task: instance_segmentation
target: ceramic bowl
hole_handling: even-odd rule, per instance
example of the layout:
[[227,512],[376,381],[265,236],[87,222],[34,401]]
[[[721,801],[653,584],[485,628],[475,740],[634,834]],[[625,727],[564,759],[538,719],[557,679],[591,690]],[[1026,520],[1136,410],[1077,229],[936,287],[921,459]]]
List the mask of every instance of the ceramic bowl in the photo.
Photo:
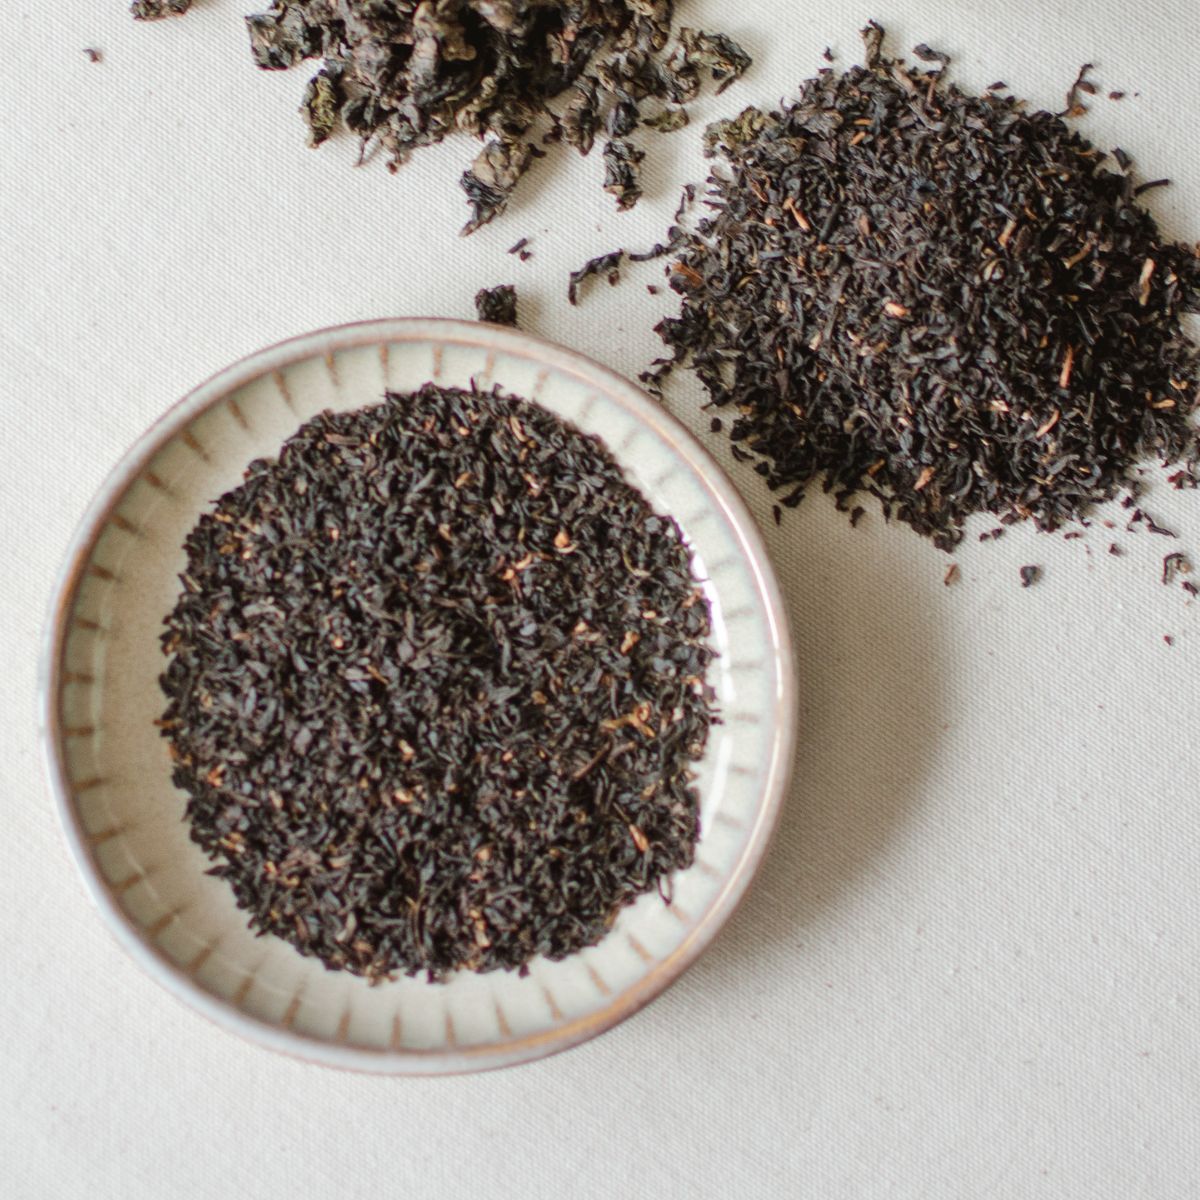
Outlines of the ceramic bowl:
[[[325,1064],[399,1074],[446,1073],[516,1064],[572,1046],[617,1024],[661,992],[700,954],[732,912],[760,862],[778,814],[790,770],[795,718],[793,667],[784,608],[756,526],[728,479],[688,432],[633,384],[576,353],[500,327],[441,320],[385,320],[323,330],[268,348],[226,369],[181,400],[127,454],[94,500],[72,545],[54,600],[42,672],[43,733],[49,774],[66,837],[94,904],[122,945],[159,982],[214,1022],[264,1045]],[[209,863],[187,834],[183,795],[172,786],[165,743],[152,722],[161,714],[159,633],[177,591],[184,537],[206,505],[239,482],[251,459],[273,454],[300,423],[322,410],[358,407],[432,380],[458,386],[499,384],[599,436],[657,510],[675,516],[688,542],[711,605],[716,658],[709,675],[722,713],[698,770],[702,833],[695,864],[677,875],[670,905],[653,892],[624,910],[603,942],[559,962],[535,960],[528,974],[460,972],[441,984],[408,978],[372,987],[350,973],[329,971],[279,939],[253,936],[225,883],[206,874]]]

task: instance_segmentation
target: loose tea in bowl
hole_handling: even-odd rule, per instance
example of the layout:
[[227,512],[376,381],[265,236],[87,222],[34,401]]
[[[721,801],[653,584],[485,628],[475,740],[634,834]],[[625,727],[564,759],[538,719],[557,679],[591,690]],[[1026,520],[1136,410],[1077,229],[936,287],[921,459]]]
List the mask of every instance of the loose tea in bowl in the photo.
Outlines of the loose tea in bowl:
[[[417,320],[373,322],[319,332],[261,351],[203,384],[154,427],[120,465],[84,520],[63,576],[44,662],[46,750],[64,831],[95,903],[122,945],[163,985],[225,1028],[322,1063],[403,1074],[474,1070],[529,1060],[593,1037],[646,1004],[697,958],[741,898],[770,838],[790,769],[796,703],[785,617],[759,535],[733,487],[686,432],[635,386],[571,352],[494,324]],[[387,912],[372,867],[386,851],[401,878],[426,852],[439,866]],[[560,451],[592,464],[570,496],[549,485]],[[191,638],[162,657],[163,617],[182,602]],[[537,899],[538,920],[514,919],[499,882]],[[163,715],[163,666],[187,712]],[[479,568],[475,587],[447,575],[458,554]],[[606,894],[615,906],[603,920],[574,901]],[[284,765],[285,787],[244,788]],[[226,668],[255,662],[234,673],[240,700],[228,708]],[[392,507],[388,520],[354,523],[347,515]],[[561,885],[600,865],[577,895]],[[217,855],[215,864],[190,834],[195,827]],[[627,504],[598,503],[625,486]],[[457,802],[483,800],[454,821]],[[594,671],[616,682],[585,688]],[[492,543],[495,559],[472,557]]]
[[398,971],[439,977],[454,969],[522,968],[538,953],[554,960],[601,939],[624,904],[654,888],[669,893],[671,872],[691,864],[700,821],[690,768],[703,752],[712,715],[705,675],[711,655],[709,611],[675,522],[651,509],[602,446],[540,407],[498,392],[428,386],[368,408],[318,415],[287,440],[276,460],[259,459],[189,534],[182,591],[167,621],[164,734],[169,738],[176,784],[187,792],[191,835],[217,863],[255,929],[280,937],[331,966],[378,979]]

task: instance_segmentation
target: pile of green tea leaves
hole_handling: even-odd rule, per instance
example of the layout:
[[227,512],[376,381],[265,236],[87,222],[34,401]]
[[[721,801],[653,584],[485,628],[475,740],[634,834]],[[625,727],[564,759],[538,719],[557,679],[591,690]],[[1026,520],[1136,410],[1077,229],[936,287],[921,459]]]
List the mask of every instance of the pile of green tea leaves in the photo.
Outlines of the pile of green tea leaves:
[[[462,231],[467,234],[503,211],[518,182],[548,142],[563,142],[588,155],[598,135],[604,139],[605,188],[624,210],[641,196],[640,168],[645,152],[630,137],[638,130],[671,131],[688,123],[684,105],[698,94],[706,74],[722,89],[748,69],[750,57],[729,37],[683,27],[672,37],[673,0],[378,0],[275,0],[268,12],[246,17],[254,63],[264,70],[284,70],[307,60],[322,60],[305,91],[302,106],[312,146],[320,145],[342,126],[361,137],[363,148],[380,147],[394,170],[417,148],[442,141],[449,134],[460,131],[483,139],[485,143],[461,182],[473,214]],[[131,9],[137,19],[148,20],[186,12],[191,0],[136,0]]]

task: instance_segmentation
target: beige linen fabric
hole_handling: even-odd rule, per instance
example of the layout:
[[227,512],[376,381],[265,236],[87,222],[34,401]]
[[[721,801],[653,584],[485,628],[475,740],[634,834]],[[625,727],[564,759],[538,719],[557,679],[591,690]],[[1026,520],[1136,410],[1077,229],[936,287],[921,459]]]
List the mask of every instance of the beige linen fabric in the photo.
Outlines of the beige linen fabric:
[[[655,263],[631,270],[619,289],[594,282],[579,309],[565,305],[566,271],[614,245],[648,246],[662,235],[684,181],[702,177],[701,120],[776,99],[817,68],[827,43],[843,62],[858,56],[857,26],[876,15],[904,49],[923,40],[952,54],[955,77],[977,88],[1001,78],[1037,103],[1056,108],[1082,60],[1125,101],[1096,98],[1082,128],[1103,145],[1128,148],[1146,177],[1173,175],[1177,185],[1149,197],[1172,235],[1200,239],[1198,16],[1193,0],[846,3],[679,4],[688,23],[730,31],[756,55],[751,76],[698,108],[691,128],[650,144],[646,202],[622,215],[599,190],[602,162],[559,152],[539,164],[506,217],[466,240],[457,178],[473,151],[462,140],[422,153],[394,178],[378,162],[356,171],[347,140],[310,153],[296,111],[304,74],[255,72],[233,0],[200,0],[184,20],[135,26],[120,0],[8,3],[0,146],[0,414],[5,459],[0,467],[0,817],[0,1194],[16,1197],[386,1196],[591,1197],[1181,1198],[1197,1194],[1200,1084],[1200,798],[1197,794],[1200,607],[1157,581],[1166,539],[1096,528],[1070,543],[1017,530],[995,544],[963,546],[959,583],[943,587],[944,556],[872,510],[855,531],[817,494],[775,528],[767,495],[745,465],[734,471],[768,538],[795,622],[803,716],[795,786],[759,885],[718,943],[679,984],[629,1024],[568,1055],[502,1074],[437,1081],[376,1080],[307,1067],[231,1039],[173,1001],[120,953],[88,906],[57,831],[36,748],[33,692],[38,642],[53,577],[84,506],[126,446],[179,395],[227,362],[274,340],[326,324],[384,315],[469,315],[477,287],[515,281],[526,325],[632,375],[658,352],[652,323],[673,307]],[[1200,499],[1157,487],[1151,511],[1200,551]],[[694,429],[708,428],[695,386],[678,385],[669,404]],[[1043,582],[1022,592],[1016,573],[1025,562],[1045,566]],[[535,256],[524,264],[504,251],[525,235]]]

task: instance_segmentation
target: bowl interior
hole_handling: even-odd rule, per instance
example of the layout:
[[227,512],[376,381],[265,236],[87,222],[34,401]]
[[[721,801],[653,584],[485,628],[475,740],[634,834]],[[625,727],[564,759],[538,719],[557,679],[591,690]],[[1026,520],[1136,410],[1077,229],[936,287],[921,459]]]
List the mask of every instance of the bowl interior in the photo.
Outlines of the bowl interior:
[[[447,1070],[517,1061],[588,1037],[645,1002],[693,958],[741,893],[770,830],[790,757],[791,725],[786,637],[757,535],[706,455],[633,386],[575,356],[512,333],[457,323],[382,322],[313,334],[256,355],[202,386],[151,431],[98,499],[68,569],[49,668],[51,770],[58,774],[66,826],[95,897],[125,942],[168,986],[220,1021],[269,1043],[329,1062],[388,1070]],[[602,943],[560,962],[535,960],[528,975],[460,973],[441,984],[406,978],[373,987],[346,972],[332,972],[275,938],[253,936],[225,883],[204,873],[210,864],[187,835],[183,795],[172,786],[165,743],[153,724],[165,704],[156,681],[164,665],[158,638],[177,591],[184,537],[208,502],[239,483],[250,460],[273,454],[300,423],[322,410],[358,407],[379,400],[384,390],[413,390],[431,379],[450,386],[492,385],[541,403],[589,433],[597,433],[657,510],[675,516],[691,546],[712,607],[716,659],[709,674],[722,716],[699,766],[702,832],[696,863],[676,876],[671,904],[652,893],[625,910]]]

